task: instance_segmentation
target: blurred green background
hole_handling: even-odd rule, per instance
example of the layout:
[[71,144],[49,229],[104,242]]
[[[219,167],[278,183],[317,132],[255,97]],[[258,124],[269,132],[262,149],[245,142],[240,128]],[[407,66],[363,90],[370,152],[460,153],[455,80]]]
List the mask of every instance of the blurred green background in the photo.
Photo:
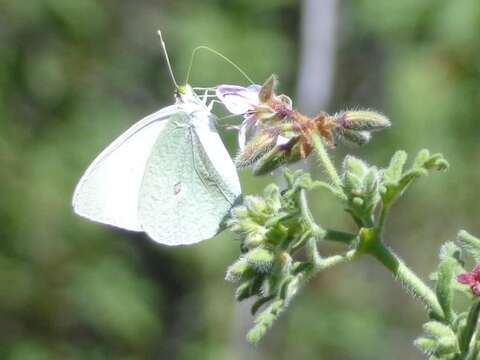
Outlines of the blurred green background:
[[[313,44],[301,42],[302,3],[294,0],[117,1],[109,0],[5,0],[0,2],[0,354],[1,360],[60,359],[422,359],[411,344],[425,318],[421,305],[407,296],[386,271],[368,258],[322,273],[307,286],[263,342],[253,349],[243,339],[251,320],[246,307],[235,304],[232,285],[223,280],[225,269],[239,255],[238,243],[227,233],[193,247],[169,248],[155,244],[144,236],[93,223],[74,215],[70,205],[73,189],[85,168],[102,149],[134,121],[172,102],[172,89],[155,30],[162,28],[177,77],[183,79],[193,47],[207,44],[232,58],[259,84],[271,73],[279,74],[282,92],[296,96],[301,51]],[[375,136],[373,143],[362,149],[337,149],[332,153],[338,165],[348,151],[382,167],[396,149],[406,149],[411,155],[423,147],[443,152],[452,165],[449,172],[420,181],[395,209],[388,224],[388,240],[401,256],[426,279],[436,263],[439,244],[454,237],[460,227],[480,235],[479,213],[480,131],[478,112],[480,105],[480,8],[479,0],[399,0],[338,1],[334,34],[335,59],[332,84],[328,103],[309,111],[335,111],[350,107],[371,107],[386,113],[394,121],[391,129]],[[191,82],[195,86],[245,82],[232,68],[213,56],[201,53],[196,61]],[[348,229],[354,226],[326,192],[311,193],[317,218],[324,226]],[[258,193],[272,178],[254,178],[246,172],[241,175],[244,193]],[[234,133],[221,131],[232,152],[236,151]],[[321,12],[314,20],[323,24],[326,20]]]

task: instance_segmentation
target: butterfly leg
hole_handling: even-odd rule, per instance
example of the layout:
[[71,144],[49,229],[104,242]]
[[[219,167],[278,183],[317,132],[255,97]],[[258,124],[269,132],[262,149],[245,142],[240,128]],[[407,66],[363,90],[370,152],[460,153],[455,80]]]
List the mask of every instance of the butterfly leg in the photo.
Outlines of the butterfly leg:
[[208,111],[212,111],[213,106],[215,103],[222,104],[222,102],[218,100],[214,100],[216,99],[212,100],[211,100],[209,104],[208,103],[207,108],[210,110]]

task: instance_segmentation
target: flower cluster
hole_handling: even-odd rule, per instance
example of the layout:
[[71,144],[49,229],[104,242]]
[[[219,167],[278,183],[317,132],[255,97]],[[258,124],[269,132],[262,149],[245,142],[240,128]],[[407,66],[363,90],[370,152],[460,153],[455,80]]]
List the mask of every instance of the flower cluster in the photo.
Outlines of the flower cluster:
[[[465,271],[465,255],[471,256],[477,263],[480,259],[480,240],[465,231],[459,231],[457,242],[449,241],[442,246],[440,252],[440,262],[436,271],[432,276],[435,281],[435,294],[442,311],[441,313],[431,317],[423,326],[424,334],[415,340],[415,345],[432,359],[437,360],[477,359],[480,352],[480,344],[477,338],[477,330],[480,311],[480,302],[478,298],[480,294],[480,265],[476,265],[472,272]],[[457,293],[467,296],[471,300],[461,302],[463,310],[455,300]]]
[[277,185],[273,184],[267,186],[262,197],[258,196],[247,196],[243,205],[238,206],[233,209],[227,224],[230,230],[237,235],[241,242],[241,256],[227,269],[226,280],[239,284],[236,291],[235,296],[238,301],[257,296],[257,300],[252,307],[253,315],[265,304],[265,308],[258,316],[255,321],[255,325],[246,337],[252,342],[257,342],[265,333],[288,304],[297,291],[299,284],[313,264],[308,260],[294,261],[294,254],[303,247],[311,234],[307,225],[299,215],[300,211],[298,201],[300,191],[310,187],[312,183],[308,175],[299,172],[294,174],[285,173],[289,187],[281,194]]
[[256,85],[245,87],[234,85],[220,85],[216,92],[218,98],[233,115],[242,115],[244,119],[239,128],[239,143],[240,151],[235,160],[238,168],[252,167],[253,174],[260,175],[268,173],[283,165],[295,162],[306,158],[313,152],[315,135],[332,147],[336,145],[336,138],[348,143],[358,145],[364,145],[370,140],[371,132],[383,129],[390,126],[390,121],[384,116],[374,111],[345,111],[332,115],[322,112],[313,118],[308,117],[293,109],[291,98],[283,94],[277,96],[276,91],[278,84],[276,77],[272,75],[262,86]]
[[[217,90],[217,96],[233,114],[244,116],[244,121],[239,128],[240,152],[236,159],[237,167],[251,167],[255,175],[265,174],[283,165],[306,158],[315,150],[329,178],[329,182],[311,180],[309,173],[284,171],[287,187],[282,193],[276,184],[268,185],[262,196],[246,196],[243,204],[232,209],[227,225],[240,241],[241,256],[227,269],[226,279],[238,284],[235,296],[238,301],[252,297],[257,298],[251,309],[253,315],[259,312],[246,338],[253,343],[259,341],[309,278],[320,271],[367,254],[378,260],[394,274],[395,278],[426,306],[429,317],[423,328],[425,332],[415,340],[415,345],[432,360],[478,359],[480,355],[480,343],[477,326],[480,314],[480,240],[465,232],[460,232],[458,242],[449,241],[441,247],[438,269],[432,274],[433,290],[426,284],[386,245],[383,236],[389,211],[396,202],[416,180],[427,175],[430,170],[445,170],[450,166],[441,154],[432,154],[427,150],[421,150],[414,159],[410,167],[406,168],[407,154],[403,151],[396,151],[386,168],[376,167],[350,155],[345,157],[340,175],[329,157],[325,146],[334,147],[337,139],[357,145],[368,144],[372,132],[390,127],[390,121],[378,112],[366,110],[348,110],[332,115],[321,113],[312,119],[294,110],[290,97],[276,94],[277,79],[271,76],[263,86],[254,85],[247,87],[222,85]],[[352,233],[325,228],[316,222],[308,206],[305,191],[315,187],[327,189],[340,201],[357,226],[357,230]],[[322,241],[336,241],[349,246],[345,252],[324,257],[318,249]],[[478,265],[471,271],[465,271],[464,254],[472,256]],[[453,300],[458,292],[468,296],[463,309]]]

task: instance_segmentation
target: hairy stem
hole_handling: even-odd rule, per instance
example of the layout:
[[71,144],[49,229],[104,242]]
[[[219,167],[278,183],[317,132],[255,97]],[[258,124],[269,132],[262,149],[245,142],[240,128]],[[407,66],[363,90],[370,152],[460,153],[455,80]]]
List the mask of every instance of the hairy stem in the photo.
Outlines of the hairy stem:
[[390,206],[385,204],[383,204],[381,210],[377,226],[379,233],[380,237],[383,234],[387,217],[390,209]]
[[383,264],[388,269],[392,272],[396,279],[417,297],[418,297],[427,308],[432,311],[436,318],[443,319],[445,316],[443,311],[433,291],[409,268],[405,264],[396,254],[381,241],[375,241],[369,249],[368,252]]
[[329,257],[325,258],[322,259],[319,264],[316,270],[319,271],[329,268],[354,259],[357,254],[356,250],[352,249],[341,255],[333,255]]
[[313,236],[312,236],[307,240],[306,249],[307,255],[313,263],[315,267],[320,263],[321,259],[317,246],[317,241],[324,238],[326,231],[318,225],[313,217],[309,208],[305,189],[301,189],[299,193],[299,203],[301,212],[304,220],[307,224]]
[[325,258],[321,258],[305,275],[302,281],[302,285],[310,280],[314,276],[321,271],[325,270],[332,267],[345,263],[354,259],[357,254],[356,250],[352,249],[343,254],[339,255],[333,255]]
[[349,245],[357,238],[357,234],[350,233],[331,229],[325,229],[325,232],[324,239],[327,240],[335,242],[343,243],[347,245]]
[[321,163],[325,169],[333,184],[337,189],[342,189],[342,181],[335,168],[320,137],[315,133],[313,133],[311,139],[312,137],[313,144],[318,156]]
[[299,203],[302,216],[305,221],[309,227],[315,237],[319,239],[323,238],[325,236],[326,232],[321,226],[317,224],[310,210],[307,199],[306,192],[303,188],[299,193]]

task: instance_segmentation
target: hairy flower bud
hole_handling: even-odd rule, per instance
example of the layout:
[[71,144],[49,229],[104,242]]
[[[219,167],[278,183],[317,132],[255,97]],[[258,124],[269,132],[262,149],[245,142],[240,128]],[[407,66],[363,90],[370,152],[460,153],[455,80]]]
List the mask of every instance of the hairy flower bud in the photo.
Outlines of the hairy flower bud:
[[300,138],[299,136],[290,139],[284,144],[277,145],[274,147],[257,161],[254,165],[251,172],[255,175],[263,175],[271,172],[283,165],[293,163],[299,161],[302,157],[302,152],[301,150],[302,144],[299,142]]
[[375,131],[384,129],[390,126],[391,124],[390,120],[386,117],[378,112],[366,110],[362,110],[358,111],[346,111],[338,113],[334,116],[336,121],[337,125],[345,129],[357,131]]
[[269,101],[274,95],[275,97],[275,91],[278,85],[278,78],[273,73],[264,83],[261,88],[258,95],[260,103],[265,103]]
[[368,170],[368,165],[363,161],[353,156],[349,155],[347,155],[344,160],[343,165],[343,169],[345,174],[352,174],[356,176],[361,179],[367,174]]
[[358,146],[362,146],[367,144],[371,140],[371,136],[370,132],[366,131],[357,131],[346,129],[340,128],[336,128],[335,133],[343,142],[349,145]]
[[251,268],[260,273],[269,273],[273,266],[274,259],[275,259],[274,255],[271,251],[264,248],[255,248],[247,253],[245,256],[246,259]]
[[230,282],[238,282],[244,274],[249,268],[249,264],[245,257],[241,257],[227,269],[227,273],[226,274],[225,279]]
[[257,231],[254,232],[247,235],[244,240],[243,244],[245,248],[250,249],[260,246],[266,239],[266,235],[268,231],[268,229],[264,227],[259,227]]
[[256,196],[254,196],[250,195],[245,198],[245,202],[244,203],[250,213],[255,216],[262,216],[265,212],[267,209],[267,205],[263,198]]

